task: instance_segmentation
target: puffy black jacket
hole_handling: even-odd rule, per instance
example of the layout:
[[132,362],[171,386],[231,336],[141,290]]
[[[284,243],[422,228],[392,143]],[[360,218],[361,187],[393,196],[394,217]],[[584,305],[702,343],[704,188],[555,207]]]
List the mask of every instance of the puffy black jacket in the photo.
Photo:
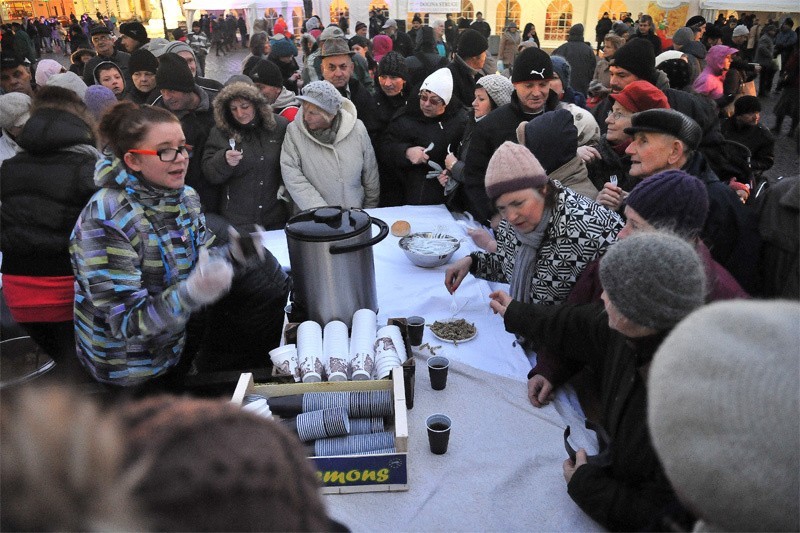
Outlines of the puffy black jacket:
[[68,247],[70,235],[81,211],[97,188],[93,181],[95,164],[100,154],[94,148],[94,138],[90,127],[78,116],[61,110],[44,108],[33,114],[16,140],[25,151],[4,162],[2,169],[0,246],[3,251],[2,272],[7,274],[37,276],[71,276],[72,272]]

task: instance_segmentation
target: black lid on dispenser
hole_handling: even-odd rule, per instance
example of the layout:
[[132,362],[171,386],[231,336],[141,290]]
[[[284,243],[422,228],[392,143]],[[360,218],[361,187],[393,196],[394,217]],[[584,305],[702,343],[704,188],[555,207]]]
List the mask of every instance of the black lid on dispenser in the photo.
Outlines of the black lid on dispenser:
[[339,206],[326,206],[307,210],[297,214],[288,221],[285,229],[287,236],[303,241],[322,242],[342,240],[359,234],[371,227],[371,217],[361,209],[345,209]]

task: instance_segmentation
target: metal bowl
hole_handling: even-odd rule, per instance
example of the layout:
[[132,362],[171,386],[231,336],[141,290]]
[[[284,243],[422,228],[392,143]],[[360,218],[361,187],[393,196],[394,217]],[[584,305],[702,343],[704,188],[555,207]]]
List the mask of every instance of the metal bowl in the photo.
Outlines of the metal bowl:
[[400,239],[399,245],[411,262],[416,265],[425,268],[431,268],[440,266],[448,263],[453,254],[460,246],[460,240],[450,235],[430,232],[423,232],[421,233],[414,233]]

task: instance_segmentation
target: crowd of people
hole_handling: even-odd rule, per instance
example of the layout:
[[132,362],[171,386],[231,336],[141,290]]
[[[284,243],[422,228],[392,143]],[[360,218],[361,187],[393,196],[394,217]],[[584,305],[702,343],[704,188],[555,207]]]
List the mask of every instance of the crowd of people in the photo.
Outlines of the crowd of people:
[[[533,25],[505,24],[496,58],[489,51],[490,26],[483,18],[439,21],[429,26],[416,14],[407,33],[375,10],[368,22],[323,24],[312,15],[297,40],[282,19],[257,22],[251,36],[240,17],[202,17],[172,39],[149,38],[143,24],[84,16],[70,26],[68,40],[30,39],[45,21],[15,24],[3,36],[0,64],[0,157],[3,297],[12,317],[57,364],[50,377],[115,398],[184,391],[187,375],[264,367],[264,354],[279,344],[291,278],[251,234],[280,228],[298,212],[331,204],[355,208],[445,204],[457,217],[469,215],[485,227],[469,231],[479,250],[447,267],[444,284],[452,294],[469,274],[509,285],[487,301],[529,354],[528,396],[533,407],[543,407],[566,382],[575,386],[586,414],[597,419],[614,444],[596,457],[580,450],[563,464],[567,490],[583,511],[609,530],[690,526],[698,519],[710,525],[758,527],[754,514],[770,529],[800,528],[796,498],[799,445],[780,457],[790,479],[772,488],[785,513],[767,513],[768,504],[733,522],[723,511],[744,496],[734,491],[718,506],[708,505],[676,455],[673,425],[705,431],[688,408],[653,426],[667,371],[706,357],[715,372],[736,373],[712,346],[692,357],[679,342],[693,316],[707,319],[721,343],[741,341],[742,331],[724,329],[744,315],[765,327],[750,353],[774,353],[769,375],[787,378],[785,388],[762,392],[782,431],[797,422],[797,330],[787,325],[800,308],[800,175],[767,180],[783,120],[791,118],[789,135],[798,135],[798,41],[791,18],[761,26],[754,15],[713,24],[696,15],[674,33],[672,50],[656,35],[652,17],[613,21],[605,14],[596,27],[597,50],[585,40],[583,24],[572,25],[567,41],[550,53],[542,50]],[[224,528],[217,515],[232,508],[227,480],[240,470],[300,468],[292,454],[263,465],[243,446],[226,466],[226,478],[202,472],[183,496],[204,520],[185,523],[158,494],[177,491],[165,478],[203,445],[161,432],[181,420],[187,436],[218,426],[244,432],[259,421],[218,405],[167,400],[128,406],[118,424],[68,395],[64,401],[113,434],[135,442],[126,453],[91,449],[87,461],[100,461],[120,492],[104,492],[104,501],[134,493],[137,506],[120,515],[89,506],[76,523],[53,511],[51,525],[25,505],[2,520],[15,527]],[[306,471],[287,504],[274,495],[275,486],[242,484],[280,506],[305,504],[305,522],[270,522],[276,529],[335,529],[313,497],[314,475]],[[224,81],[205,77],[207,54],[230,52],[237,43],[250,50],[239,71]],[[47,481],[16,467],[3,456],[3,498]],[[761,102],[777,76],[780,95],[772,132],[760,123]],[[22,396],[2,412],[3,426],[36,416],[36,403]],[[233,525],[251,530],[284,515],[267,506]],[[771,321],[750,298],[788,299],[781,320]],[[752,432],[752,449],[772,457],[772,443],[737,419],[737,431]],[[70,70],[38,55],[54,45],[72,56]],[[687,393],[700,405],[711,400],[700,384]],[[263,428],[265,440],[289,438],[272,425]],[[706,444],[695,461],[715,456]],[[219,459],[206,449],[209,471]],[[93,498],[83,486],[73,498]]]

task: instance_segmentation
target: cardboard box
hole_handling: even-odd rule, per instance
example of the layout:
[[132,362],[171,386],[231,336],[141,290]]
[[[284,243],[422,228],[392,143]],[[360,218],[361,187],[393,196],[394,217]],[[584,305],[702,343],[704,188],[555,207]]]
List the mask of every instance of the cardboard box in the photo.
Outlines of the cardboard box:
[[252,374],[246,372],[241,375],[231,401],[237,405],[241,405],[246,394],[259,394],[269,397],[277,397],[310,392],[329,392],[383,390],[391,389],[394,406],[394,415],[391,428],[394,432],[396,453],[390,454],[312,457],[325,493],[388,492],[408,490],[408,428],[405,391],[402,368],[396,367],[392,370],[391,379],[366,381],[324,382],[318,383],[258,384],[254,382]]

